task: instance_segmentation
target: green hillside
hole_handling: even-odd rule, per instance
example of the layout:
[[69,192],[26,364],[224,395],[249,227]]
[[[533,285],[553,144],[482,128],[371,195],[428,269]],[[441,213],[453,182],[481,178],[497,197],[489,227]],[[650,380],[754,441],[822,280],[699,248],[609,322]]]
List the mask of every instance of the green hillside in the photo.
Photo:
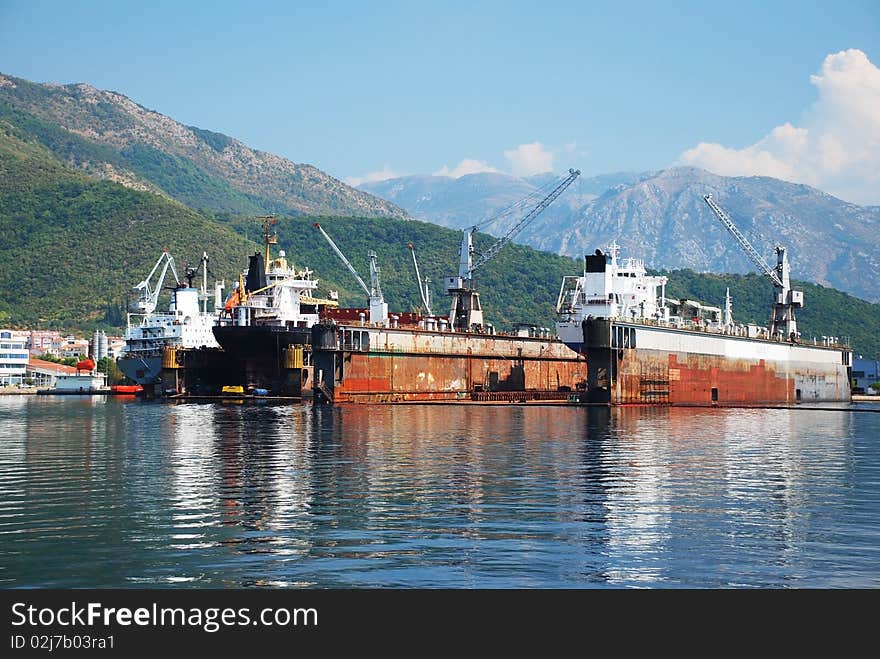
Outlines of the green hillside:
[[388,202],[351,187],[308,164],[298,164],[272,154],[258,151],[228,136],[180,123],[149,109],[116,92],[99,90],[86,84],[52,85],[35,83],[0,73],[0,118],[43,147],[64,164],[93,178],[114,180],[134,188],[159,193],[200,211],[252,214],[263,213],[353,215],[407,218],[406,213]]
[[253,248],[241,236],[181,205],[153,194],[135,191],[114,183],[94,181],[65,167],[37,143],[23,141],[16,129],[0,121],[0,307],[0,322],[20,326],[85,329],[95,326],[122,326],[125,302],[129,289],[146,275],[163,249],[168,249],[181,267],[186,262],[197,264],[203,250],[208,252],[216,276],[229,278],[240,265],[242,256]]

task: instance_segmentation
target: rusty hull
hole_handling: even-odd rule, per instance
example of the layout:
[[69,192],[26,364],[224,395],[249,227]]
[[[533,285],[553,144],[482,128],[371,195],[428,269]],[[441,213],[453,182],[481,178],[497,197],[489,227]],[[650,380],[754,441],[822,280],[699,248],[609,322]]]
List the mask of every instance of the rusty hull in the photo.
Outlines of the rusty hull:
[[585,360],[556,340],[525,337],[389,329],[371,331],[370,349],[346,350],[341,342],[320,347],[320,341],[314,343],[316,397],[326,403],[396,403],[430,401],[486,402],[491,401],[522,402],[544,400],[566,400],[571,393],[583,388],[586,376]]
[[[769,359],[754,357],[672,351],[653,348],[620,348],[598,341],[587,348],[589,368],[587,390],[581,399],[585,402],[614,405],[632,404],[746,406],[772,404],[793,404],[801,402],[847,402],[851,400],[848,371],[842,351],[820,350],[802,346],[775,346],[774,350],[787,359]],[[648,344],[650,328],[638,328],[637,339]],[[716,343],[727,339],[717,336]]]

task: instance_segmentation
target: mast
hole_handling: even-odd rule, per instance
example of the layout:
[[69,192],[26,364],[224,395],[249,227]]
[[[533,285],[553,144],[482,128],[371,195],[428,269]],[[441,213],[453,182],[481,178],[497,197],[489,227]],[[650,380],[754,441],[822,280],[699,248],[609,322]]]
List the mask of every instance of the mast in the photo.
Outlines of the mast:
[[277,224],[276,216],[272,215],[265,216],[258,216],[258,219],[262,219],[262,223],[264,238],[264,263],[266,271],[268,274],[270,261],[270,245],[274,245],[278,243],[278,239],[277,232],[272,233],[272,226]]
[[729,287],[726,290],[725,304],[724,311],[724,316],[723,321],[726,328],[731,329],[734,325],[732,307],[732,302],[730,294]]

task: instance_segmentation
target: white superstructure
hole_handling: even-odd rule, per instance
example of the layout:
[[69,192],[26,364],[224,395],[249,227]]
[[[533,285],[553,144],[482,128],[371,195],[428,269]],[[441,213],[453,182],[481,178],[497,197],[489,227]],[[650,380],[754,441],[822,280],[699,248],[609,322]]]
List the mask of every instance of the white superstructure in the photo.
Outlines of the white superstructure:
[[[272,326],[294,328],[308,328],[320,321],[319,306],[339,306],[336,299],[324,299],[316,297],[319,280],[312,278],[313,270],[306,268],[296,270],[293,263],[289,262],[284,251],[280,249],[278,258],[271,258],[270,246],[277,243],[277,235],[273,235],[270,230],[275,218],[269,217],[264,218],[264,236],[265,254],[257,253],[251,256],[248,270],[240,276],[220,313],[218,325],[224,327]],[[337,295],[331,291],[331,298]]]
[[[643,260],[634,258],[620,258],[620,248],[613,240],[602,253],[598,248],[594,255],[584,256],[584,270],[580,276],[564,276],[557,302],[557,333],[561,340],[577,351],[581,351],[583,347],[582,321],[587,318],[606,319],[643,325],[781,342],[796,342],[783,333],[772,334],[768,328],[750,324],[734,324],[732,303],[728,289],[723,308],[687,299],[666,298],[667,277],[648,275]],[[837,345],[837,337],[826,337],[812,343],[826,347]]]
[[218,317],[215,312],[202,312],[199,308],[199,290],[194,288],[185,287],[172,290],[168,312],[143,314],[129,313],[127,327],[125,333],[125,345],[123,357],[129,357],[141,354],[160,353],[165,346],[192,348],[203,347],[219,347],[213,336],[212,329]]
[[[207,299],[206,290],[194,288],[191,283],[196,270],[188,268],[187,275],[190,281],[184,286],[178,279],[172,258],[164,252],[148,278],[134,288],[140,291],[140,298],[133,306],[138,311],[128,313],[123,352],[118,361],[118,365],[125,375],[140,384],[149,384],[155,382],[160,374],[162,353],[165,347],[184,348],[219,348],[212,331],[218,317],[217,311],[208,312],[198,304]],[[166,271],[170,268],[176,281],[176,287],[172,289],[169,306],[167,312],[154,312]],[[148,285],[163,260],[166,264],[155,286]],[[219,297],[223,282],[217,282],[215,297]],[[203,255],[203,266],[207,272],[207,256]]]

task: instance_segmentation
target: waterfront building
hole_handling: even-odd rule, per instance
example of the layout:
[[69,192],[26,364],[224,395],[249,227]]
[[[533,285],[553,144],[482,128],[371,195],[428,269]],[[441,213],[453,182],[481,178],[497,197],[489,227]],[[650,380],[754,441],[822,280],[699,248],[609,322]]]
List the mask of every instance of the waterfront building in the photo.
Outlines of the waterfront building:
[[58,376],[69,376],[76,375],[77,372],[75,367],[42,360],[32,357],[28,360],[25,381],[30,383],[39,388],[54,388]]
[[90,355],[89,346],[89,341],[85,339],[78,339],[71,335],[66,337],[65,337],[59,351],[59,357],[84,357]]
[[26,371],[29,355],[27,348],[27,338],[12,330],[0,330],[0,386],[18,385],[22,384],[26,376]]

